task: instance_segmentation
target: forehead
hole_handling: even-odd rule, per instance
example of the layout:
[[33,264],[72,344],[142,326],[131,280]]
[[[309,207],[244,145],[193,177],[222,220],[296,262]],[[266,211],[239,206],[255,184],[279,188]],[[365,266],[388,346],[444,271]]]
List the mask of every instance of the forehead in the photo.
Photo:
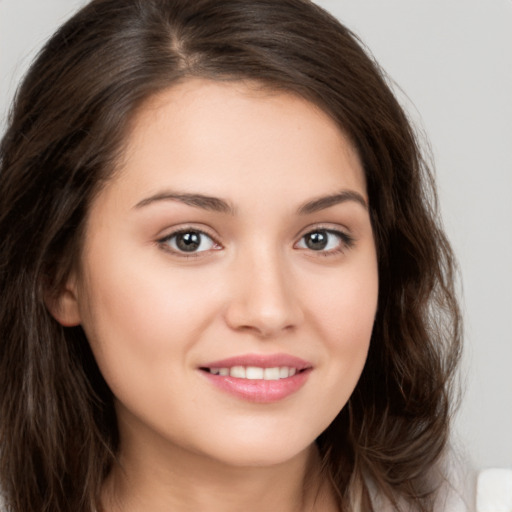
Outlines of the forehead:
[[297,186],[302,190],[309,185],[311,194],[324,194],[328,188],[336,189],[342,185],[365,193],[365,180],[357,151],[336,123],[316,105],[292,93],[272,90],[255,83],[239,82],[219,82],[200,79],[190,79],[151,97],[138,111],[131,122],[116,176],[129,180],[140,190],[151,192],[152,187],[169,185],[196,189],[208,186],[208,193],[223,196],[227,189],[236,185],[257,191],[265,180],[276,180],[276,185],[285,186],[291,195]]

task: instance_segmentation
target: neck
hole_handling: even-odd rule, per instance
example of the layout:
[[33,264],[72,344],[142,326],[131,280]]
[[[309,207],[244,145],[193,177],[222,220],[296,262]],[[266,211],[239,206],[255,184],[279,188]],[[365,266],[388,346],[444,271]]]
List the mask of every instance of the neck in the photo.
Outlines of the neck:
[[119,464],[114,467],[104,487],[103,500],[105,512],[142,512],[148,510],[155,512],[204,512],[232,512],[236,511],[253,512],[272,510],[290,512],[337,511],[330,488],[320,474],[320,461],[316,446],[312,445],[292,459],[282,463],[263,467],[233,467],[175,446],[154,450],[130,448],[121,452]]

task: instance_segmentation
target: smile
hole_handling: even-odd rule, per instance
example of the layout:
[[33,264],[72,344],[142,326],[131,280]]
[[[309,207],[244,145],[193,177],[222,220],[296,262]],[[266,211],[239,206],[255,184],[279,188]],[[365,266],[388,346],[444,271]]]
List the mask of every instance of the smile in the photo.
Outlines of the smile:
[[286,354],[263,355],[259,354],[247,354],[213,362],[200,366],[201,373],[214,388],[244,401],[259,403],[274,403],[284,399],[296,393],[304,386],[313,370],[313,364],[296,357]]
[[281,367],[274,367],[266,368],[254,366],[232,366],[234,367],[210,368],[203,369],[214,375],[227,376],[233,377],[241,379],[275,381],[288,378],[294,376],[299,371],[303,371],[293,367],[289,367],[285,366]]

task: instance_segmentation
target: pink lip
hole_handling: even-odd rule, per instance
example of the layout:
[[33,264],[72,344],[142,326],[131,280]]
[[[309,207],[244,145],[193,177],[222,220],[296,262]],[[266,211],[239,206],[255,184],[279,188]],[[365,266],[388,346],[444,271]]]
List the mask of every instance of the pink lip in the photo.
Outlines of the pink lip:
[[307,369],[312,367],[312,364],[300,358],[286,354],[279,353],[277,354],[271,354],[267,355],[263,354],[250,354],[233,357],[204,364],[200,367],[207,368],[223,368],[235,366],[253,366],[265,368],[280,367],[293,367],[299,370]]
[[292,367],[298,370],[296,374],[288,378],[276,380],[254,380],[215,375],[206,371],[200,371],[209,382],[222,391],[246,401],[261,403],[271,403],[279,401],[298,391],[306,382],[312,370],[312,365],[304,360],[296,357],[285,354],[264,355],[250,354],[212,362],[201,366],[201,368],[223,368],[237,366],[253,366],[265,368],[280,367]]

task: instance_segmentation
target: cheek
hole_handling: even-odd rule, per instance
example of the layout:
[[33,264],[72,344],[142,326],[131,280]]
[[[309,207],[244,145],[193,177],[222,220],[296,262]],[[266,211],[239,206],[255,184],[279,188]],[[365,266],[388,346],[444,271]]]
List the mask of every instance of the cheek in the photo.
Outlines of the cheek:
[[182,331],[183,325],[188,325],[189,330],[194,323],[189,320],[208,302],[203,281],[199,279],[190,279],[190,274],[181,273],[175,269],[167,269],[163,266],[158,267],[151,261],[137,260],[133,257],[129,262],[105,260],[88,265],[91,269],[85,290],[83,303],[85,307],[83,312],[84,323],[91,325],[93,338],[114,341],[121,335],[129,334],[129,339],[138,340],[144,350],[146,342],[150,347],[163,338],[168,338],[176,331]]
[[377,266],[374,258],[368,258],[368,262],[364,261],[359,265],[341,270],[338,278],[326,280],[324,287],[316,287],[314,292],[310,290],[310,302],[314,306],[317,319],[317,327],[323,331],[323,336],[334,351],[338,349],[352,351],[365,350],[368,346],[376,313],[378,294],[378,277]]
[[[88,259],[87,275],[82,294],[82,324],[101,372],[114,393],[121,396],[128,381],[136,383],[140,392],[145,389],[149,397],[154,391],[151,386],[156,385],[155,375],[167,376],[170,372],[169,362],[174,363],[173,372],[180,372],[190,361],[191,349],[216,314],[219,291],[204,284],[218,281],[218,274],[211,271],[212,277],[198,269],[192,280],[190,269],[181,269],[165,264],[165,257],[156,256],[148,260],[144,255],[138,257],[135,251],[99,251],[93,247],[90,253],[98,256]],[[127,253],[131,257],[122,257]],[[108,256],[115,254],[115,258]]]
[[315,325],[323,342],[326,364],[322,384],[323,394],[315,404],[318,415],[322,409],[331,411],[327,416],[333,419],[346,404],[358,381],[366,361],[377,308],[378,280],[376,265],[366,265],[365,271],[348,273],[340,276],[339,281],[331,281],[323,288],[310,296],[316,316]]
[[[176,401],[182,393],[180,385],[186,385],[188,376],[185,371],[189,349],[193,344],[198,321],[195,317],[197,311],[205,311],[197,302],[200,291],[189,285],[183,287],[184,292],[177,295],[174,285],[181,286],[180,280],[170,283],[160,274],[156,276],[155,267],[148,266],[144,272],[131,272],[125,267],[111,265],[100,268],[96,267],[87,291],[87,310],[84,315],[83,326],[100,371],[115,397],[125,419],[128,411],[150,423],[154,420],[154,411],[163,411],[164,406],[173,409],[177,407]],[[173,423],[175,417],[161,414],[167,424],[177,430],[179,426]],[[174,394],[166,393],[170,389],[176,390]]]

